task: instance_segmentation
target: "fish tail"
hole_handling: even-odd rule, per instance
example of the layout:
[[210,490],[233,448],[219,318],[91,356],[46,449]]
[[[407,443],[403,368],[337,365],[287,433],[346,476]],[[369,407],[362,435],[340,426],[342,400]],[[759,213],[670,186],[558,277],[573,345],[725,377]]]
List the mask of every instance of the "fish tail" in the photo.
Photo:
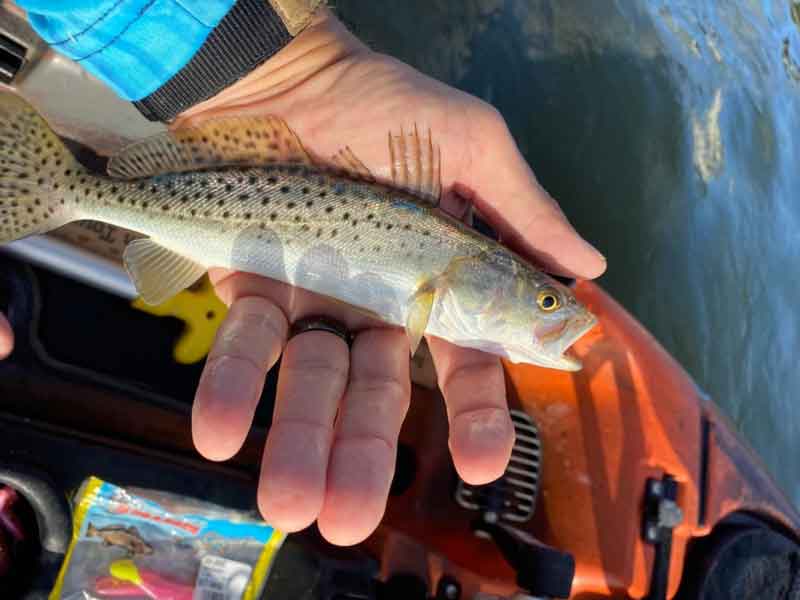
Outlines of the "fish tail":
[[0,244],[32,235],[50,231],[78,218],[74,181],[87,174],[87,170],[79,163],[45,121],[34,109],[17,95],[7,92],[0,92]]

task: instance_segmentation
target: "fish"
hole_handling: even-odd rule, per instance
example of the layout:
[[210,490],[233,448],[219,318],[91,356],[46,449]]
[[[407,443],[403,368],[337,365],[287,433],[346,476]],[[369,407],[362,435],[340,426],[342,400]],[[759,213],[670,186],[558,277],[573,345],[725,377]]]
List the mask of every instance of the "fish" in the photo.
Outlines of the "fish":
[[137,529],[133,526],[126,527],[121,525],[112,525],[100,528],[95,527],[91,522],[87,525],[86,538],[100,538],[105,546],[115,546],[123,548],[132,556],[139,555],[143,556],[153,554],[154,550],[152,546],[146,543]]
[[424,335],[435,336],[460,346],[488,352],[514,362],[570,371],[581,369],[581,360],[566,351],[598,321],[567,287],[502,244],[441,210],[441,151],[431,132],[410,131],[388,132],[387,150],[392,181],[379,181],[347,145],[329,159],[310,154],[286,122],[275,115],[222,117],[134,142],[110,158],[105,174],[92,172],[79,163],[35,109],[12,92],[0,96],[0,244],[51,231],[73,221],[94,220],[137,232],[141,237],[130,242],[122,255],[125,267],[144,303],[158,305],[196,282],[212,266],[262,275],[335,299],[390,325],[406,329],[412,357]]

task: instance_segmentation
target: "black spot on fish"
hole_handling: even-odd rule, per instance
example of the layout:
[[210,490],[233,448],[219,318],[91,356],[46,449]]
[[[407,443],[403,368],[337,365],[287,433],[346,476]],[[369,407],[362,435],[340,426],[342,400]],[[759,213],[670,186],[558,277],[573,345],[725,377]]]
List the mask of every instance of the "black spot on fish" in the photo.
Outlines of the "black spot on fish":
[[273,212],[270,216],[271,221],[275,221],[277,218],[277,213]]
[[290,187],[288,186],[282,186],[280,189],[281,192],[285,194],[290,192]]
[[325,198],[327,194],[327,192],[323,190],[323,191],[320,192],[319,195],[320,198]]
[[257,182],[257,178],[254,176],[250,176],[249,180],[249,184],[252,185],[256,185]]
[[347,221],[348,219],[349,221],[350,214],[349,212],[345,212],[343,215],[343,220]]
[[294,207],[296,206],[295,202],[288,202],[287,204],[287,208],[290,209],[296,208]]
[[314,203],[312,203],[314,202],[309,200],[309,201],[306,202],[306,207],[308,208],[312,208]]
[[367,220],[371,220],[370,221],[374,219],[374,214],[371,213],[367,215]]
[[310,193],[310,189],[307,187],[303,187],[301,191],[302,191],[302,193],[307,195],[308,194]]
[[231,192],[233,189],[233,185],[229,183],[225,185],[225,188],[226,192]]
[[226,219],[229,218],[230,214],[230,212],[229,211],[225,211],[222,216]]
[[273,185],[277,183],[277,178],[273,176],[270,176],[267,180],[269,184],[273,184]]

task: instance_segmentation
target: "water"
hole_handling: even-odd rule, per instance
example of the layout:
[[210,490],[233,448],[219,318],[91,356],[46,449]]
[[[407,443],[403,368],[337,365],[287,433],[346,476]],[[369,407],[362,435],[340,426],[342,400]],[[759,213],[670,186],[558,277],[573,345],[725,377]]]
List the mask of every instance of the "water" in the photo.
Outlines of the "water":
[[766,462],[786,491],[800,505],[800,368],[800,326],[797,307],[800,300],[800,173],[795,139],[800,131],[800,0],[616,0],[420,0],[376,5],[372,0],[336,0],[341,15],[372,47],[395,55],[427,73],[490,101],[503,113],[517,141],[544,186],[556,197],[577,229],[607,255],[610,269],[600,282],[657,337],[725,411]]

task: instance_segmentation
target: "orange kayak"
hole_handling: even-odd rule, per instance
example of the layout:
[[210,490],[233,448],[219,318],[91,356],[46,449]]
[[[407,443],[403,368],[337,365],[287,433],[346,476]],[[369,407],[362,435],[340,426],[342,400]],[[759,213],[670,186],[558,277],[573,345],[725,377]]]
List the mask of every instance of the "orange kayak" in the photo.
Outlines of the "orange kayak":
[[[511,402],[526,413],[538,426],[542,459],[533,518],[516,528],[575,558],[570,598],[672,598],[694,586],[707,584],[726,557],[714,555],[713,541],[722,530],[766,532],[791,546],[800,532],[800,515],[768,474],[762,462],[738,436],[732,426],[679,365],[642,326],[596,284],[581,281],[574,287],[577,295],[599,319],[599,325],[573,347],[585,366],[580,372],[570,373],[507,363],[507,379]],[[419,388],[401,439],[421,459],[409,488],[391,499],[384,525],[371,542],[375,551],[382,553],[385,572],[415,549],[425,555],[431,581],[455,572],[465,591],[480,591],[508,597],[517,591],[516,574],[492,541],[475,537],[470,528],[474,513],[440,499],[452,495],[453,470],[447,450],[447,424],[440,403]],[[647,538],[648,490],[659,489],[668,484],[674,491],[673,514],[678,516],[663,545]],[[703,559],[719,557],[704,573],[698,570]]]

